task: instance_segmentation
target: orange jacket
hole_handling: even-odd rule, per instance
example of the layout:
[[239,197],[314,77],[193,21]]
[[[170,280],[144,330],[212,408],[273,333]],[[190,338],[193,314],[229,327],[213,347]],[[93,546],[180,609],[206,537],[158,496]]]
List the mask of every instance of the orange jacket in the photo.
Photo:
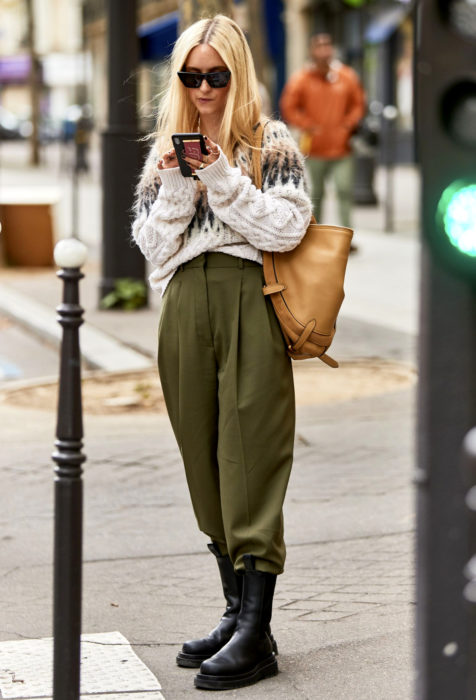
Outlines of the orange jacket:
[[291,76],[283,91],[280,102],[280,110],[285,121],[310,134],[311,138],[307,149],[310,156],[332,159],[343,157],[351,152],[350,137],[365,113],[365,95],[357,75],[353,69],[338,62],[333,62],[327,76],[323,77],[317,70],[311,67],[303,69]]

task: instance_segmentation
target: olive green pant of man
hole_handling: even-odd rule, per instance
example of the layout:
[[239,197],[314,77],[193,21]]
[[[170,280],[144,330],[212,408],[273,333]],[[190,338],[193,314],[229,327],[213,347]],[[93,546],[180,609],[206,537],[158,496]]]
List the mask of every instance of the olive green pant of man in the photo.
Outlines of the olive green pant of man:
[[337,159],[324,159],[310,156],[306,162],[312,184],[312,191],[313,213],[319,223],[324,223],[321,218],[322,214],[322,206],[326,180],[332,177],[335,185],[338,204],[340,226],[351,227],[351,215],[353,203],[354,171],[354,157],[350,155]]
[[171,280],[164,296],[159,328],[158,364],[163,391],[170,419],[183,459],[193,507],[200,529],[220,545],[223,555],[227,551],[236,569],[244,569],[243,554],[256,556],[256,569],[276,574],[282,573],[285,557],[282,508],[292,463],[295,421],[295,407],[292,371],[282,335],[270,301],[262,292],[263,278],[261,265],[222,253],[206,253],[181,266]]

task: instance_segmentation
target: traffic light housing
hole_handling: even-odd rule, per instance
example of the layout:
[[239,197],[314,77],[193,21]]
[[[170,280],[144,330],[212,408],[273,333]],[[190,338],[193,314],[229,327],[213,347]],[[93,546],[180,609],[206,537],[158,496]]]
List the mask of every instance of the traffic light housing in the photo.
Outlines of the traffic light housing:
[[417,154],[421,166],[423,234],[439,263],[454,274],[476,285],[476,4],[470,0],[421,0],[417,7],[416,58],[415,70],[416,80]]

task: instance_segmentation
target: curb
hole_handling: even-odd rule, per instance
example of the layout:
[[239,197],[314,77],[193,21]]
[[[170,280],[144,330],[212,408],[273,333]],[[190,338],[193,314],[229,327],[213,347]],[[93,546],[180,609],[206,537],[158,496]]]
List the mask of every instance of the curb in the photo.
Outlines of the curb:
[[[90,367],[110,372],[125,371],[131,371],[151,368],[155,365],[150,358],[124,345],[111,336],[96,328],[86,323],[81,330],[81,355]],[[8,285],[0,284],[0,309],[4,314],[17,322],[42,339],[46,340],[59,347],[62,336],[62,332],[56,318],[56,313],[44,305],[17,291],[12,290]]]

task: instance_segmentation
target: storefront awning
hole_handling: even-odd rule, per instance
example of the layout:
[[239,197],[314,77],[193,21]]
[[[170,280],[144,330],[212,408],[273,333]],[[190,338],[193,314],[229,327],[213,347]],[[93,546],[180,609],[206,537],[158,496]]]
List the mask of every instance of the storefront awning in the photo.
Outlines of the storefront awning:
[[175,11],[167,14],[157,19],[142,25],[138,28],[138,34],[140,41],[140,47],[141,61],[162,59],[168,57],[178,36],[179,12]]
[[377,44],[387,41],[392,34],[397,30],[409,13],[411,8],[408,5],[404,6],[399,6],[387,9],[375,16],[368,24],[364,34],[364,38],[367,43]]

